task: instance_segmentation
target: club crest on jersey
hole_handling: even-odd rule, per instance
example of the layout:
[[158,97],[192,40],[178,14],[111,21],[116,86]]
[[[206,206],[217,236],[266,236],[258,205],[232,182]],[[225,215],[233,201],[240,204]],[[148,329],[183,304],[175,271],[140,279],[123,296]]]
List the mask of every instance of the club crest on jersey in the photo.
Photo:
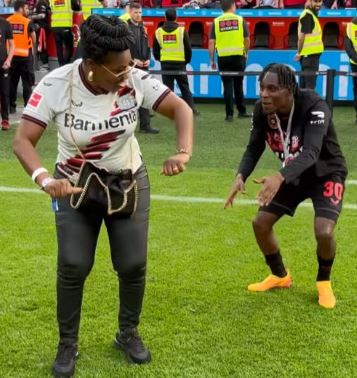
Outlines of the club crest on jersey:
[[276,118],[275,114],[268,114],[267,117],[268,124],[271,129],[277,129],[278,127]]
[[120,88],[118,92],[117,91],[118,97],[114,103],[114,109],[111,111],[110,116],[114,116],[124,111],[128,111],[137,107],[137,103],[135,95],[135,90],[127,86]]

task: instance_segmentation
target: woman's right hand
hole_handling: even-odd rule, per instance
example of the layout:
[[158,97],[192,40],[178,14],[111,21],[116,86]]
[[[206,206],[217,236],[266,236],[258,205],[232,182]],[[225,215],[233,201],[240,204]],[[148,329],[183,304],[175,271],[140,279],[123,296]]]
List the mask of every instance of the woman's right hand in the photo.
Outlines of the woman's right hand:
[[228,195],[224,205],[224,209],[227,209],[228,207],[232,207],[235,198],[238,193],[246,194],[245,188],[245,184],[243,180],[242,174],[238,174],[234,182]]
[[43,190],[53,198],[60,198],[68,196],[72,194],[74,194],[81,193],[83,189],[82,188],[74,187],[72,185],[68,179],[56,179],[52,178],[43,188]]

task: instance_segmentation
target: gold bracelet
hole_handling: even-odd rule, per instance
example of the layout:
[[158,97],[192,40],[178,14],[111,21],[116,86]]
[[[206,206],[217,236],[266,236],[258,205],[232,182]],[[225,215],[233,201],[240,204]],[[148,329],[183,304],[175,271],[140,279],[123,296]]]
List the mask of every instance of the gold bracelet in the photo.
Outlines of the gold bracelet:
[[182,148],[180,149],[179,149],[175,152],[178,154],[183,154],[181,153],[186,154],[189,156],[190,159],[192,156],[188,151],[187,149]]

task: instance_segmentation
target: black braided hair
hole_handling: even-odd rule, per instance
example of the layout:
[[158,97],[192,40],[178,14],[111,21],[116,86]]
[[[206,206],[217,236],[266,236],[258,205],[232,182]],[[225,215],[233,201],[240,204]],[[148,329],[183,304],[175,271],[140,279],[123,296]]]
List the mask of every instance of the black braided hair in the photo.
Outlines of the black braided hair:
[[81,46],[83,50],[83,58],[86,59],[90,58],[97,63],[103,63],[107,54],[110,52],[121,52],[129,49],[135,43],[135,39],[128,27],[127,23],[116,17],[109,17],[93,14],[81,26]]
[[295,95],[298,86],[294,72],[289,66],[282,64],[275,63],[271,63],[265,67],[259,76],[259,83],[263,80],[267,72],[276,73],[278,77],[278,84],[282,87],[292,91],[293,95]]

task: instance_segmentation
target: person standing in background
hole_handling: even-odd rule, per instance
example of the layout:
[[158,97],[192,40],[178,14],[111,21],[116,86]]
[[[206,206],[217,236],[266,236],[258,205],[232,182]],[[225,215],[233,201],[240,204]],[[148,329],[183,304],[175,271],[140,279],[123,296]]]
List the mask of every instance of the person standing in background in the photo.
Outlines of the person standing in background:
[[[153,47],[153,54],[156,60],[160,61],[162,71],[186,71],[186,65],[191,61],[192,53],[192,49],[187,31],[176,22],[176,10],[173,8],[168,8],[165,13],[165,22],[161,27],[156,30]],[[174,82],[176,81],[181,91],[182,97],[192,110],[195,115],[199,115],[199,112],[195,108],[191,91],[189,86],[188,79],[186,74],[170,75],[162,75],[163,83],[169,87],[174,92]]]
[[[150,63],[150,48],[148,42],[148,38],[146,29],[142,21],[142,8],[140,3],[130,3],[129,8],[130,18],[127,22],[130,30],[134,36],[135,40],[135,44],[131,45],[130,49],[131,55],[137,67],[142,70],[147,71],[149,67]],[[139,109],[140,127],[140,132],[147,133],[155,134],[159,133],[159,130],[155,129],[150,126],[150,113],[148,109],[142,107]]]
[[0,17],[0,86],[1,116],[2,120],[1,123],[1,127],[4,131],[8,130],[10,126],[9,121],[9,70],[10,69],[15,47],[11,25],[6,19]]
[[36,35],[32,24],[28,17],[29,13],[29,9],[25,0],[16,0],[14,4],[15,13],[7,19],[11,24],[14,40],[15,49],[10,70],[10,113],[16,113],[16,109],[17,89],[20,77],[22,81],[24,106],[26,106],[32,92],[33,78],[33,73],[31,65],[33,61],[32,58],[33,52],[32,50],[36,44]]
[[[72,0],[72,6],[71,4],[71,0],[50,0],[50,5],[52,13],[51,16],[51,26],[54,36],[56,45],[57,57],[59,66],[62,66],[66,64],[70,63],[72,55],[73,47],[72,24],[72,13],[73,5],[74,1]],[[63,50],[65,46],[66,53],[64,56]],[[80,6],[78,6],[75,10],[80,10]]]
[[[300,61],[302,71],[313,73],[319,70],[319,62],[321,54],[324,50],[322,38],[322,29],[318,17],[318,13],[322,5],[322,0],[311,0],[307,5],[306,9],[300,15],[298,26],[298,50],[294,61]],[[312,75],[308,76],[300,76],[300,87],[303,88],[315,89],[317,77],[316,75]]]
[[125,13],[122,14],[119,18],[127,23],[130,18],[130,2],[127,2],[125,5],[124,10],[125,8]]
[[[214,60],[214,53],[216,48],[218,57],[218,67],[220,71],[244,71],[246,66],[247,53],[249,49],[249,32],[246,24],[242,17],[235,14],[236,10],[236,6],[234,0],[222,0],[221,5],[224,13],[220,16],[214,19],[209,40],[209,50],[210,64],[212,69],[216,69],[216,64]],[[222,76],[222,80],[224,89],[224,98],[226,110],[226,114],[225,121],[232,122],[234,112],[233,91],[238,112],[238,118],[250,117],[246,110],[244,103],[243,84],[243,76],[238,76],[232,77],[226,76]]]
[[51,9],[49,5],[49,0],[38,0],[35,7],[35,11],[31,17],[31,18],[38,26],[36,31],[37,43],[37,51],[38,57],[41,61],[43,65],[42,65],[41,69],[45,70],[49,69],[48,63],[47,42],[47,35],[50,29],[50,19]]

